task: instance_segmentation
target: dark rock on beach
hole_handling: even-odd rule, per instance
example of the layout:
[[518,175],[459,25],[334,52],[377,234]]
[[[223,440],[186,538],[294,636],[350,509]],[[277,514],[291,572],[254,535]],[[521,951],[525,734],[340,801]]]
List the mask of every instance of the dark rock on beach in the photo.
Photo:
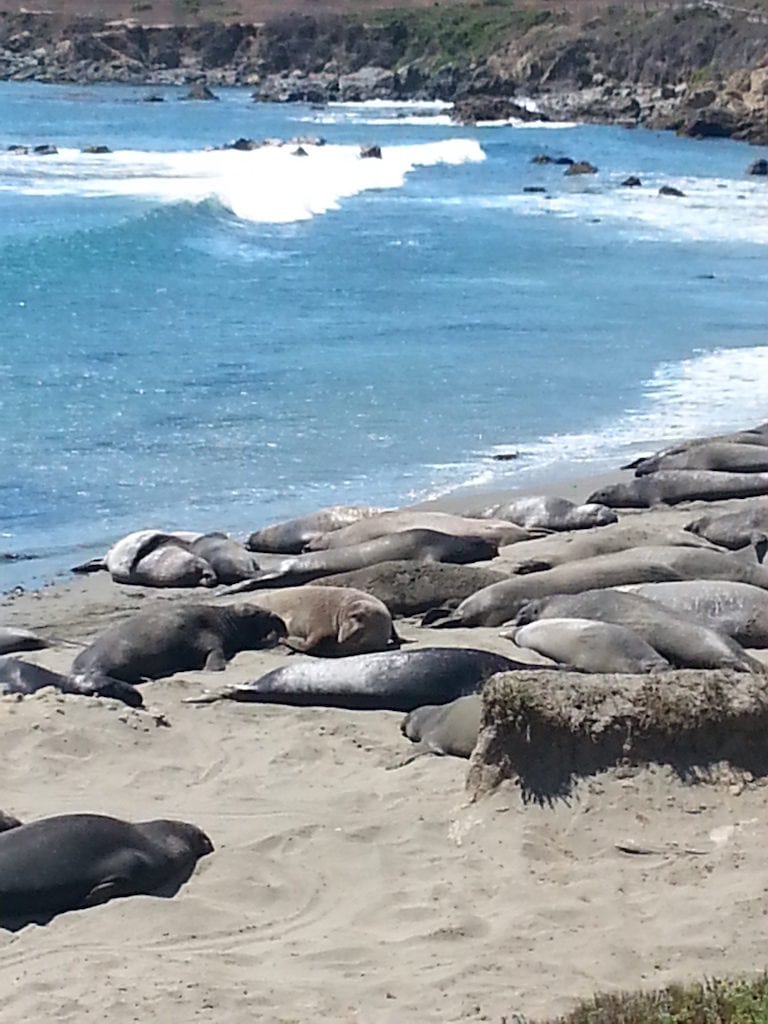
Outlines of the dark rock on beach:
[[665,185],[660,187],[658,194],[661,196],[678,197],[683,197],[686,195],[683,191],[672,186]]
[[636,176],[629,176],[621,182],[622,187],[634,188],[642,186],[642,182],[640,178]]
[[367,158],[382,159],[382,154],[381,147],[378,145],[361,146],[360,153],[360,158]]

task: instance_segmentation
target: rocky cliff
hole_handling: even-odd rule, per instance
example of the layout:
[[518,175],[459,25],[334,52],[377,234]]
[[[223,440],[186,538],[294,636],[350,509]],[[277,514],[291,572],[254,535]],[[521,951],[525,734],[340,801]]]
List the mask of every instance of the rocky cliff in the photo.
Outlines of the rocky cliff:
[[454,100],[459,118],[470,120],[519,112],[515,97],[534,96],[545,115],[673,128],[697,136],[727,136],[768,144],[768,12],[745,12],[713,3],[687,4],[640,11],[637,4],[615,4],[588,21],[575,13],[513,8],[499,1],[480,6],[373,11],[365,16],[288,14],[261,24],[209,23],[191,26],[144,26],[136,20],[108,22],[92,18],[64,18],[49,14],[0,14],[0,78],[62,82],[120,81],[161,85],[205,81],[210,85],[251,85],[256,99],[318,102],[377,98]]

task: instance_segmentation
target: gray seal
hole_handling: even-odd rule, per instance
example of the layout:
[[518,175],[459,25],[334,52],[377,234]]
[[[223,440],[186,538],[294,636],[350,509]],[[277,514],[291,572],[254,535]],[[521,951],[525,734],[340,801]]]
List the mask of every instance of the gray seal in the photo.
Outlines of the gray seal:
[[529,602],[521,608],[515,618],[516,624],[522,625],[542,619],[570,617],[586,618],[624,626],[637,634],[673,666],[680,668],[728,668],[740,671],[762,672],[765,668],[731,639],[709,628],[692,617],[674,611],[637,595],[613,590],[595,590],[574,594],[561,594]]
[[254,605],[222,607],[198,604],[159,603],[107,628],[92,644],[77,655],[72,666],[72,673],[78,680],[106,675],[130,683],[163,677],[185,670],[224,670],[227,661],[240,651],[272,647],[287,634],[282,620],[271,612]]
[[560,497],[540,495],[513,499],[507,502],[478,508],[473,512],[467,514],[484,518],[493,517],[511,522],[527,529],[544,529],[558,532],[587,529],[609,525],[617,522],[618,518],[616,512],[604,505],[596,504],[588,504],[578,505],[571,501]]
[[281,643],[297,652],[327,657],[338,657],[383,651],[399,642],[388,607],[377,598],[360,590],[347,587],[339,588],[307,585],[270,591],[260,591],[258,597],[259,606],[274,613],[286,624],[287,636]]
[[217,582],[221,584],[232,584],[257,576],[260,567],[253,553],[247,550],[243,545],[221,533],[209,533],[198,538],[190,546],[190,551],[208,564],[215,574]]
[[97,674],[87,679],[79,679],[71,675],[64,675],[41,666],[29,663],[8,654],[0,658],[0,694],[13,694],[30,695],[46,687],[52,687],[64,693],[85,696],[106,697],[116,699],[132,707],[143,707],[143,696],[130,684],[103,674]]
[[33,650],[43,649],[49,646],[49,642],[32,631],[21,628],[0,626],[0,655]]
[[171,895],[190,877],[198,860],[214,851],[208,835],[194,825],[178,821],[160,820],[132,824],[115,818],[94,814],[67,814],[34,821],[0,833],[0,921],[7,927],[15,928],[32,921],[46,921],[58,913],[95,906],[114,898],[142,894]]
[[457,537],[429,530],[414,529],[391,534],[362,543],[336,549],[317,551],[280,559],[256,579],[236,584],[226,592],[236,593],[271,585],[299,585],[326,576],[358,569],[385,561],[410,560],[423,563],[434,562],[468,563],[492,559],[497,553],[497,544],[482,537]]
[[319,551],[359,544],[396,533],[415,530],[430,530],[456,537],[481,537],[500,545],[507,545],[532,538],[530,532],[515,524],[499,520],[481,520],[447,513],[426,511],[417,509],[401,509],[384,513],[317,537],[307,544],[307,550]]
[[765,446],[719,442],[712,442],[691,447],[683,452],[663,454],[643,461],[635,470],[635,476],[641,476],[662,470],[697,470],[748,473],[768,473],[768,450]]
[[482,697],[478,694],[472,694],[457,699],[445,705],[426,705],[411,711],[403,720],[400,727],[403,735],[415,744],[410,753],[390,767],[401,767],[426,754],[447,755],[469,759],[477,742],[482,718]]
[[695,438],[674,444],[661,449],[649,456],[641,456],[620,468],[625,469],[637,469],[644,468],[667,456],[679,454],[700,446],[716,443],[739,444],[768,447],[768,423],[748,430]]
[[[681,547],[653,547],[647,546],[599,556],[508,579],[484,588],[461,602],[453,615],[437,624],[441,629],[456,626],[495,626],[511,620],[525,601],[557,594],[575,594],[583,591],[614,587],[635,583],[650,583],[688,579],[725,579],[752,584],[768,590],[768,569],[760,565],[743,563],[727,554],[713,550]],[[447,609],[436,609],[423,618],[425,626],[443,617]]]
[[491,652],[466,648],[437,647],[369,654],[329,661],[306,660],[275,669],[253,682],[240,684],[187,700],[191,703],[209,703],[223,698],[244,702],[273,703],[298,706],[320,706],[362,710],[410,711],[427,703],[447,703],[461,696],[476,692],[485,680],[499,672],[531,667]]
[[324,533],[344,527],[367,517],[380,514],[384,509],[365,506],[331,506],[302,517],[271,525],[253,532],[248,539],[246,545],[251,551],[281,554],[300,554],[312,539]]
[[744,509],[719,515],[706,515],[697,518],[686,524],[684,529],[713,543],[731,550],[738,550],[754,545],[758,550],[768,537],[768,499],[759,499]]
[[663,528],[646,517],[632,517],[615,524],[567,535],[555,535],[515,545],[511,549],[501,549],[499,560],[495,564],[508,575],[536,572],[573,562],[639,547],[682,547],[718,549],[708,541],[684,530],[671,528]]
[[635,478],[629,482],[610,485],[598,489],[589,496],[588,501],[602,503],[614,508],[650,508],[660,504],[674,505],[682,502],[698,500],[715,500],[766,495],[768,491],[768,473],[738,473],[698,470],[666,470]]
[[612,672],[640,674],[662,671],[670,668],[669,662],[634,631],[622,625],[581,618],[547,618],[502,632],[502,636],[512,639],[519,647],[531,649],[569,668],[590,673],[608,673]]
[[107,570],[115,582],[138,585],[157,586],[212,586],[216,584],[215,574],[207,563],[191,554],[188,547],[201,534],[187,531],[165,531],[154,529],[144,529],[127,535],[113,544],[104,556],[73,567],[72,572],[82,574]]
[[441,563],[424,563],[405,560],[383,562],[357,570],[325,577],[317,581],[316,585],[326,587],[354,587],[377,597],[385,604],[393,616],[409,616],[418,614],[448,602],[458,602],[486,586],[507,578],[504,574],[482,566]]
[[625,592],[633,593],[681,613],[689,615],[732,638],[744,647],[757,648],[768,648],[768,591],[745,583],[703,579],[699,580],[632,585],[620,588]]

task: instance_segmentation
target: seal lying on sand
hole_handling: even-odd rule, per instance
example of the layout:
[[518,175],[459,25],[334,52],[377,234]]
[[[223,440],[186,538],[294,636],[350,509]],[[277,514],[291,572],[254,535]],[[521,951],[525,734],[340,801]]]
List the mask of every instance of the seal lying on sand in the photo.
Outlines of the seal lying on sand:
[[226,593],[236,593],[264,587],[271,584],[299,585],[326,576],[361,568],[385,561],[406,559],[421,562],[439,562],[468,563],[492,559],[498,551],[495,543],[480,537],[455,537],[429,530],[409,530],[380,537],[367,542],[336,549],[311,552],[281,559],[270,569],[266,570],[255,580],[248,580],[231,587]]
[[528,529],[544,529],[558,532],[594,528],[616,523],[618,518],[616,512],[606,506],[598,504],[590,504],[578,505],[568,499],[552,496],[532,496],[519,498],[503,503],[479,508],[466,514],[483,518],[493,517],[502,520],[506,520]]
[[408,616],[421,613],[450,601],[460,601],[484,587],[507,578],[504,574],[479,566],[442,563],[423,563],[406,560],[384,562],[357,570],[329,576],[317,581],[317,586],[330,587],[354,587],[379,598],[394,616]]
[[526,600],[560,594],[576,594],[583,591],[619,586],[632,583],[650,583],[688,579],[727,579],[748,583],[768,589],[768,569],[759,565],[746,564],[728,554],[706,549],[679,547],[649,547],[636,548],[565,564],[544,571],[513,577],[480,590],[460,603],[456,611],[442,622],[436,621],[447,616],[448,609],[436,609],[424,616],[423,625],[429,625],[436,622],[440,629],[455,626],[495,626],[510,620]]
[[630,585],[620,588],[623,592],[632,593],[656,602],[683,614],[690,615],[707,626],[729,636],[744,647],[768,648],[768,591],[740,582],[701,579],[701,580]]
[[576,594],[558,595],[528,602],[520,610],[514,620],[516,624],[523,625],[543,619],[558,619],[564,617],[586,618],[624,626],[638,635],[673,666],[681,668],[729,668],[741,671],[763,671],[764,667],[731,639],[709,628],[692,617],[674,611],[637,595],[613,590],[594,590]]
[[270,591],[259,591],[258,606],[274,613],[286,624],[287,636],[281,643],[298,652],[328,657],[347,656],[382,651],[399,643],[389,610],[379,599],[363,591],[347,587],[340,588],[307,585]]
[[613,484],[596,490],[589,496],[588,501],[602,503],[614,508],[648,508],[662,504],[672,505],[687,501],[700,500],[713,500],[766,495],[768,491],[768,473],[738,473],[696,470],[666,470],[635,478],[630,482]]
[[761,445],[712,442],[692,447],[682,452],[659,455],[645,460],[635,468],[635,476],[642,476],[661,470],[702,470],[744,473],[768,473],[768,449]]
[[189,699],[189,703],[208,703],[222,699],[246,702],[273,703],[300,706],[322,706],[361,710],[409,711],[428,703],[445,703],[478,690],[482,683],[493,674],[528,666],[491,652],[465,648],[440,647],[362,655],[331,661],[301,661],[273,670],[254,682],[238,684],[216,692]]
[[668,446],[649,456],[641,456],[620,468],[625,469],[642,469],[660,459],[688,451],[696,447],[718,443],[733,444],[741,444],[768,447],[768,422],[748,430],[719,435],[694,438]]
[[248,539],[246,546],[252,551],[282,554],[297,554],[302,552],[307,544],[316,536],[347,526],[362,519],[379,514],[385,509],[363,506],[334,506],[319,510],[306,516],[267,526],[252,533]]
[[259,565],[254,555],[241,544],[222,533],[209,533],[198,538],[190,546],[191,552],[205,561],[214,572],[217,582],[221,584],[232,584],[247,579],[255,578],[259,571]]
[[257,606],[248,605],[224,607],[199,604],[169,604],[163,601],[107,628],[91,645],[77,655],[72,666],[72,673],[78,681],[106,675],[131,683],[163,677],[184,670],[224,670],[227,661],[239,651],[273,646],[286,635],[285,625],[279,617]]
[[131,824],[115,818],[93,814],[68,814],[35,821],[0,833],[0,920],[4,924],[26,923],[61,912],[95,906],[113,898],[141,894],[167,895],[166,888],[176,890],[191,874],[198,860],[214,850],[208,835],[195,826],[184,822],[161,820]]
[[49,647],[48,641],[31,631],[20,628],[0,626],[0,656],[16,652],[35,650]]
[[477,742],[482,718],[482,697],[478,694],[470,694],[444,705],[428,705],[420,707],[406,715],[400,726],[402,734],[416,745],[408,755],[390,767],[403,767],[424,754],[446,755],[469,758]]
[[132,707],[143,707],[143,699],[141,693],[126,682],[98,673],[87,679],[79,679],[69,675],[63,675],[43,667],[28,663],[9,655],[0,657],[0,693],[30,695],[46,687],[53,687],[65,693],[87,696],[107,697],[117,699]]
[[439,512],[432,512],[415,509],[403,509],[383,513],[377,516],[365,519],[344,528],[317,537],[308,543],[307,550],[317,551],[339,548],[363,543],[381,537],[412,530],[430,530],[456,537],[481,537],[500,545],[507,545],[531,538],[531,533],[517,525],[499,520],[481,520]]
[[508,549],[502,549],[497,567],[509,575],[541,571],[555,566],[639,547],[701,547],[713,550],[718,550],[713,544],[686,531],[672,528],[662,529],[655,523],[644,521],[640,516],[634,520],[630,519],[615,524],[570,535],[555,535],[515,545]]
[[738,550],[750,546],[761,547],[761,541],[768,540],[768,499],[759,499],[744,509],[719,515],[706,515],[693,520],[685,525],[684,529],[711,542],[731,550]]
[[592,673],[609,673],[614,672],[639,674],[662,671],[670,668],[669,662],[635,632],[622,625],[581,618],[548,618],[503,631],[501,635],[513,640],[518,647],[529,648],[559,663],[580,671]]
[[[189,552],[189,545],[202,535],[187,531],[164,531],[152,529],[145,529],[126,535],[111,546],[106,555],[74,567],[72,571],[80,574],[108,570],[116,582],[154,586],[178,586],[215,585],[216,581],[212,568]],[[176,548],[176,552],[165,550]],[[147,564],[141,564],[145,558]]]

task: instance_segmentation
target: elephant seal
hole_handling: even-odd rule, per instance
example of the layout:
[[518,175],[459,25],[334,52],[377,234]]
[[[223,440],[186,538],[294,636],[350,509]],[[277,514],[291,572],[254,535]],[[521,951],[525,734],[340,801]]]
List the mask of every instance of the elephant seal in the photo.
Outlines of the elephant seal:
[[505,631],[501,635],[513,640],[517,646],[531,649],[569,668],[590,673],[605,673],[612,672],[640,674],[662,671],[670,668],[669,662],[635,632],[622,625],[581,618],[547,618]]
[[72,666],[72,673],[77,679],[105,675],[130,683],[167,676],[183,670],[224,670],[227,661],[239,651],[273,646],[287,633],[280,617],[257,606],[250,605],[218,607],[201,604],[175,604],[159,603],[105,629],[92,644],[77,655]]
[[337,588],[307,585],[270,591],[259,591],[258,606],[274,613],[286,624],[287,636],[281,643],[298,652],[327,657],[338,657],[383,651],[399,643],[389,610],[379,599],[363,591],[347,587]]
[[466,648],[440,647],[366,654],[330,661],[312,660],[297,662],[273,670],[254,682],[238,684],[219,691],[188,699],[188,703],[210,703],[224,698],[243,702],[276,703],[297,706],[319,706],[345,708],[351,710],[375,710],[410,711],[427,703],[447,703],[461,696],[476,692],[484,681],[499,672],[523,668],[523,664],[491,652]]
[[226,593],[236,593],[263,587],[270,584],[299,585],[326,576],[358,569],[384,561],[403,560],[426,563],[433,562],[469,563],[491,559],[497,554],[497,545],[492,541],[479,537],[457,537],[429,530],[414,529],[387,535],[363,543],[335,549],[310,552],[282,559],[254,580],[248,580],[232,586]]
[[575,594],[561,594],[530,601],[521,607],[514,619],[515,624],[523,626],[542,619],[557,619],[565,617],[587,618],[602,622],[624,626],[638,635],[675,668],[729,668],[741,671],[763,672],[765,667],[752,658],[733,640],[709,628],[692,617],[674,611],[637,595],[613,590],[593,590]]
[[31,631],[21,628],[0,626],[0,655],[45,648],[49,646],[48,641]]
[[392,616],[409,616],[421,613],[450,601],[460,601],[482,588],[506,578],[505,574],[481,566],[440,563],[423,563],[405,560],[383,562],[357,570],[325,577],[316,581],[318,587],[354,587],[378,598],[387,606]]
[[739,498],[765,495],[768,491],[768,473],[738,473],[698,470],[666,470],[635,478],[628,483],[618,483],[597,489],[588,497],[588,503],[598,502],[613,508],[649,508],[661,504],[674,505],[685,501]]
[[624,469],[633,469],[644,468],[655,460],[685,452],[697,447],[714,443],[741,444],[768,447],[768,423],[748,430],[710,436],[700,437],[677,443],[666,447],[649,456],[641,456],[620,468]]
[[133,583],[133,571],[143,557],[149,554],[156,548],[166,545],[176,545],[186,550],[191,543],[202,535],[188,531],[165,531],[154,529],[144,529],[127,535],[113,544],[104,556],[73,567],[71,572],[81,574],[93,573],[104,570],[109,571],[116,582]]
[[713,629],[720,631],[746,648],[768,648],[768,591],[745,583],[720,580],[702,580],[630,585],[620,589],[624,592],[635,594],[663,605],[677,612],[689,615]]
[[560,497],[542,496],[522,497],[506,502],[477,509],[467,515],[485,518],[493,517],[511,522],[527,529],[543,529],[557,532],[587,529],[609,525],[619,521],[616,512],[606,506],[597,504],[588,504],[578,505],[571,501]]
[[312,539],[321,534],[336,530],[368,517],[380,514],[384,509],[365,506],[333,506],[316,511],[306,516],[267,526],[252,533],[246,543],[246,547],[252,551],[282,554],[299,554]]
[[178,821],[158,820],[133,824],[99,814],[67,814],[34,821],[0,833],[0,920],[7,926],[45,919],[61,912],[95,906],[113,898],[142,894],[168,895],[171,889],[175,892],[191,875],[198,860],[214,851],[208,835],[194,825]]
[[408,755],[390,767],[403,767],[424,754],[447,755],[469,759],[477,742],[482,719],[482,697],[478,694],[470,694],[443,705],[426,705],[412,711],[402,720],[400,728],[403,735],[416,744]]
[[0,694],[14,694],[30,695],[46,687],[53,687],[64,693],[86,696],[96,696],[117,699],[132,707],[143,707],[143,699],[141,693],[126,682],[101,674],[94,674],[90,679],[78,679],[70,675],[63,675],[41,666],[25,662],[10,655],[0,657]]
[[660,470],[695,470],[749,473],[768,473],[768,449],[761,445],[712,442],[691,447],[682,452],[659,455],[643,461],[635,469],[635,476],[647,475]]
[[685,525],[684,529],[713,543],[731,550],[739,550],[746,547],[760,545],[761,540],[768,539],[768,499],[759,499],[744,509],[719,515],[706,515],[693,520]]
[[205,561],[212,569],[219,584],[231,584],[252,578],[259,573],[259,565],[254,555],[241,544],[222,533],[209,533],[198,538],[190,546],[191,552]]
[[437,624],[438,628],[449,628],[453,626],[497,626],[511,619],[526,600],[560,594],[574,594],[582,591],[614,587],[634,583],[650,583],[688,579],[725,579],[748,583],[768,589],[768,569],[762,566],[743,563],[727,554],[711,550],[681,547],[655,547],[647,546],[594,557],[521,576],[515,576],[480,590],[460,603],[454,614],[440,622],[448,610],[436,609],[425,616],[423,625]]
[[19,820],[12,816],[0,811],[0,832],[1,832],[18,827],[22,824]]
[[654,546],[703,548],[719,550],[707,540],[680,529],[660,529],[658,525],[642,517],[633,517],[611,525],[567,535],[555,535],[521,543],[500,551],[500,559],[495,564],[509,575],[540,571],[560,565],[593,557],[627,550],[632,548]]
[[531,534],[520,526],[499,520],[481,520],[439,512],[433,512],[414,509],[402,509],[383,513],[360,521],[349,526],[318,536],[307,544],[307,551],[329,550],[359,544],[389,535],[415,530],[430,530],[456,537],[481,537],[501,545],[513,544],[518,541],[530,539]]

